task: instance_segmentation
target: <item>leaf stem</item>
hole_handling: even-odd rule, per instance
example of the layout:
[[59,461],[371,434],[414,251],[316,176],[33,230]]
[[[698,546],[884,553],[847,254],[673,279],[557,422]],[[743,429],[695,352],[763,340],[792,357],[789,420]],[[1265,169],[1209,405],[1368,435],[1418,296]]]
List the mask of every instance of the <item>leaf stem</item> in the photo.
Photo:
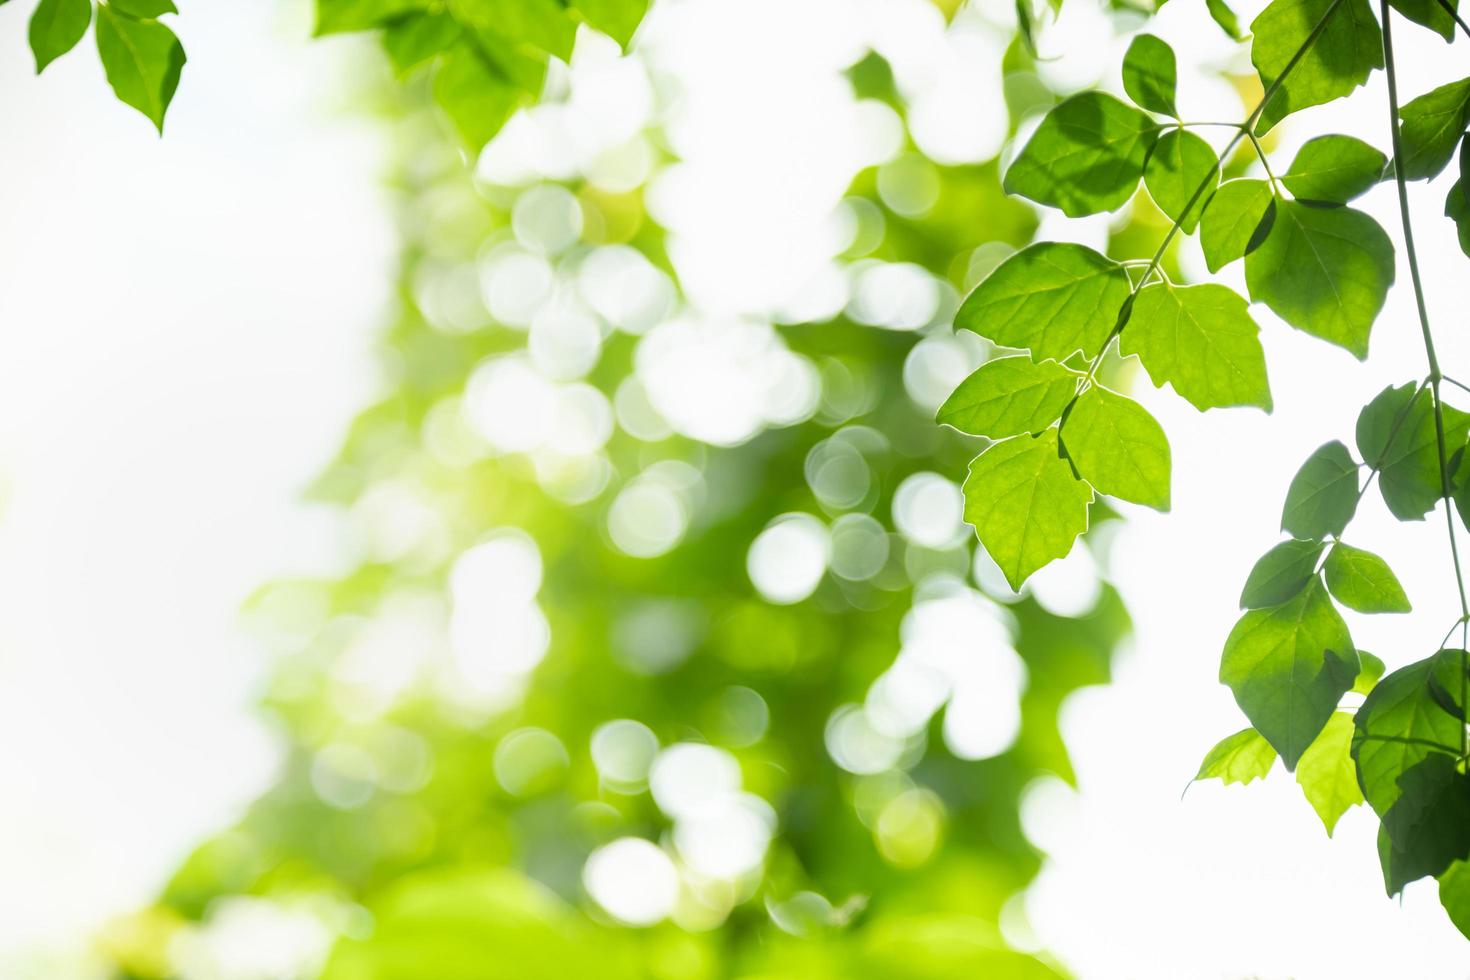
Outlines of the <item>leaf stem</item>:
[[[1406,183],[1401,164],[1394,169],[1404,243],[1429,370],[1429,386],[1431,391],[1441,486],[1450,551],[1457,585],[1462,617],[1470,620],[1470,603],[1467,598],[1454,525],[1440,383],[1443,377],[1438,360],[1428,317],[1413,235]],[[1393,155],[1395,161],[1403,161],[1403,154],[1396,71],[1391,32],[1391,12],[1389,0],[1380,0],[1383,47],[1389,103]],[[1462,723],[1460,752],[1463,756],[1470,747],[1470,734]],[[1461,702],[1464,706],[1467,685],[1465,657],[1462,655]]]

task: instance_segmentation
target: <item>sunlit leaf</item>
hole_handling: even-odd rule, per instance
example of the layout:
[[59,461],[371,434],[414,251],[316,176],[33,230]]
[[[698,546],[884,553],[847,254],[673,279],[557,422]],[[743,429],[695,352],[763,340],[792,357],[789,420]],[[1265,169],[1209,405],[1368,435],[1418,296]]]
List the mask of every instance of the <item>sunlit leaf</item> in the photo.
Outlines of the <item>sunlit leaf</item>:
[[117,97],[124,103],[137,109],[150,119],[161,134],[166,112],[177,88],[186,57],[180,41],[167,26],[152,20],[138,20],[112,11],[106,6],[100,6],[95,33],[99,52],[106,76]]
[[1439,877],[1439,894],[1441,903],[1453,923],[1466,937],[1470,939],[1470,863],[1456,859]]
[[1356,138],[1342,135],[1326,135],[1310,140],[1302,146],[1287,171],[1280,176],[1282,182],[1297,199],[1344,204],[1372,188],[1381,178],[1388,160],[1381,151]]
[[1170,505],[1171,454],[1167,439],[1159,423],[1137,402],[1094,383],[1077,400],[1061,427],[1061,440],[1078,471],[1097,491],[1166,512]]
[[1050,111],[1006,172],[1003,185],[1007,191],[1059,209],[1074,217],[1114,210],[1126,202],[1137,189],[1147,155],[1158,134],[1158,125],[1145,113],[1103,93],[1089,92],[1071,97]]
[[1207,10],[1214,21],[1232,40],[1240,41],[1245,38],[1240,29],[1238,18],[1234,11],[1225,0],[1206,0]]
[[1371,216],[1346,207],[1318,208],[1295,201],[1277,201],[1274,221],[1261,246],[1246,256],[1246,277],[1252,299],[1263,302],[1292,326],[1349,350],[1360,359],[1366,358],[1372,325],[1395,278],[1394,250],[1386,233]]
[[1382,660],[1370,652],[1360,649],[1358,653],[1361,665],[1361,670],[1352,687],[1352,692],[1365,695],[1370,692],[1385,673],[1386,667]]
[[[1443,496],[1443,483],[1433,402],[1430,392],[1409,384],[1387,388],[1361,411],[1357,425],[1357,442],[1365,461],[1379,468],[1379,488],[1385,502],[1396,517],[1404,521],[1423,519]],[[1470,428],[1470,415],[1446,405],[1442,407],[1447,459],[1465,445]]]
[[1296,770],[1296,778],[1308,801],[1321,819],[1330,837],[1340,817],[1351,807],[1363,802],[1364,798],[1358,785],[1355,765],[1350,750],[1354,733],[1354,717],[1349,712],[1336,711],[1331,715],[1322,731],[1302,755]]
[[647,11],[649,0],[571,0],[571,6],[588,24],[617,41],[625,50],[630,44],[632,37]]
[[1325,581],[1333,597],[1347,607],[1363,613],[1410,612],[1411,605],[1395,575],[1385,561],[1377,555],[1337,542],[1333,547],[1324,565]]
[[28,27],[29,43],[33,53],[38,74],[57,58],[71,50],[85,34],[93,16],[91,0],[40,0],[31,17]]
[[1122,78],[1125,91],[1135,104],[1144,109],[1177,117],[1178,112],[1175,106],[1175,94],[1177,79],[1176,57],[1172,49],[1165,41],[1152,35],[1140,34],[1134,38],[1126,52],[1122,66]]
[[1094,496],[1091,487],[1075,478],[1068,463],[1060,457],[1056,429],[1050,429],[1038,437],[1020,436],[994,444],[971,462],[963,490],[965,501],[964,518],[974,526],[980,541],[1002,571],[1012,588],[1017,590],[1033,572],[1070,551],[1077,536],[1087,529],[1088,508]]
[[1123,305],[1132,290],[1124,267],[1084,246],[1064,243],[1038,243],[1018,252],[993,271],[967,298],[954,318],[957,327],[973,330],[1000,346],[1029,349],[1033,359],[1063,361],[1078,351],[1089,357],[1096,355],[1116,324]]
[[1439,87],[1403,105],[1400,110],[1403,157],[1400,170],[1407,180],[1436,177],[1450,161],[1470,119],[1470,77]]
[[1184,232],[1193,232],[1199,221],[1204,205],[1215,188],[1218,178],[1218,159],[1208,143],[1195,134],[1183,129],[1171,129],[1157,140],[1145,166],[1144,181],[1149,193],[1164,214],[1178,222]]
[[[1407,19],[1429,28],[1439,34],[1447,41],[1453,40],[1456,25],[1452,15],[1439,0],[1390,0],[1390,5]],[[1456,0],[1448,0],[1448,6],[1452,11],[1457,5]]]
[[383,33],[383,44],[396,71],[401,75],[406,74],[452,47],[461,36],[462,29],[456,20],[445,11],[413,13],[394,21]]
[[109,0],[108,5],[112,10],[138,19],[155,19],[161,16],[178,12],[173,0]]
[[1054,361],[1034,362],[1027,356],[996,358],[984,364],[961,383],[939,410],[937,420],[967,433],[997,439],[1044,430],[1057,420],[1076,392],[1078,376]]
[[367,30],[381,26],[392,20],[405,14],[426,10],[431,6],[430,0],[315,0],[315,34],[319,35]]
[[1220,680],[1231,688],[1236,701],[1255,727],[1280,754],[1288,770],[1294,770],[1299,759],[1321,731],[1344,693],[1351,688],[1360,666],[1347,628],[1319,580],[1314,580],[1294,598],[1282,605],[1246,612],[1229,635],[1221,659]]
[[1298,595],[1314,577],[1318,560],[1324,548],[1323,542],[1289,539],[1276,545],[1258,560],[1247,577],[1239,602],[1243,609],[1257,609],[1281,604]]
[[1255,729],[1248,728],[1224,739],[1211,749],[1203,761],[1195,779],[1220,778],[1225,785],[1236,783],[1247,784],[1268,774],[1277,757],[1277,753]]
[[494,136],[526,98],[523,89],[495,70],[476,47],[461,42],[445,52],[433,79],[433,98],[449,118],[466,146],[477,151]]
[[1318,448],[1300,468],[1289,486],[1282,515],[1281,528],[1299,539],[1317,539],[1341,534],[1354,515],[1360,495],[1358,466],[1345,445],[1338,441],[1332,441]]
[[1215,407],[1256,406],[1270,412],[1272,401],[1258,326],[1249,315],[1246,302],[1228,288],[1214,284],[1184,286],[1162,283],[1141,289],[1119,343],[1123,354],[1136,354],[1157,387],[1169,382],[1177,393],[1200,411]]
[[1273,0],[1251,24],[1252,41],[1251,59],[1266,87],[1275,82],[1325,19],[1325,26],[1315,41],[1306,50],[1261,113],[1259,130],[1268,130],[1289,113],[1338,99],[1365,83],[1372,70],[1383,66],[1381,32],[1367,0]]
[[1275,209],[1275,196],[1266,180],[1238,179],[1224,182],[1208,202],[1200,223],[1200,241],[1208,266],[1212,272],[1217,272],[1227,264],[1246,255],[1263,241],[1274,219]]

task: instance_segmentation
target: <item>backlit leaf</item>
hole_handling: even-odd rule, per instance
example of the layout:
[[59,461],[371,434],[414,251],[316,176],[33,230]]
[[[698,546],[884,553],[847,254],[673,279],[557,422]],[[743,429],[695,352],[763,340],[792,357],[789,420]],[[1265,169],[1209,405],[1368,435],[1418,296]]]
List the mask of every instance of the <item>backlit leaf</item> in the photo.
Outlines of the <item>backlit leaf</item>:
[[[1439,34],[1447,41],[1453,40],[1455,25],[1454,19],[1438,0],[1390,0],[1391,6],[1411,21],[1429,28]],[[1457,5],[1456,0],[1448,0],[1451,10]]]
[[1126,397],[1095,383],[1081,395],[1061,425],[1062,442],[1079,473],[1099,492],[1164,511],[1170,507],[1170,448],[1161,426],[1142,406]]
[[[1369,464],[1379,467],[1379,489],[1392,514],[1402,521],[1423,519],[1443,495],[1443,484],[1432,396],[1428,390],[1409,385],[1385,388],[1360,414],[1357,426],[1358,449]],[[1465,445],[1470,428],[1470,415],[1446,405],[1442,407],[1447,458]]]
[[1240,41],[1245,38],[1240,29],[1237,15],[1225,0],[1206,0],[1207,9],[1214,21],[1232,40]]
[[432,91],[434,99],[450,119],[466,147],[476,151],[492,138],[527,97],[523,89],[491,66],[477,48],[460,42],[445,53],[434,76]]
[[647,11],[649,0],[571,0],[571,6],[588,24],[617,41],[625,50],[630,43],[633,35]]
[[1220,778],[1225,785],[1236,783],[1247,784],[1268,774],[1277,757],[1277,753],[1254,728],[1247,728],[1224,739],[1211,749],[1203,761],[1195,778],[1196,781],[1211,778]]
[[939,410],[937,420],[970,434],[996,439],[1042,431],[1057,420],[1076,392],[1078,376],[1054,361],[1034,362],[1024,355],[989,360],[961,383]]
[[1366,695],[1371,691],[1384,674],[1386,669],[1381,659],[1367,651],[1359,649],[1358,653],[1361,665],[1361,670],[1352,687],[1352,692]]
[[1470,862],[1456,860],[1439,877],[1439,894],[1441,903],[1453,923],[1466,937],[1470,939]]
[[1297,199],[1344,204],[1372,188],[1381,179],[1388,160],[1381,151],[1356,138],[1342,135],[1328,135],[1315,138],[1304,144],[1280,180]]
[[84,36],[91,21],[92,7],[90,0],[40,0],[33,13],[28,26],[29,43],[33,53],[38,75],[54,60],[72,49]]
[[1158,125],[1145,113],[1103,93],[1089,92],[1071,97],[1050,111],[1005,174],[1004,190],[1059,209],[1073,217],[1114,210],[1126,202],[1137,189],[1147,155],[1158,133]]
[[453,46],[462,34],[462,29],[456,20],[446,12],[438,11],[411,14],[392,23],[383,33],[383,44],[396,71],[402,76]]
[[1315,576],[1317,562],[1324,548],[1323,542],[1289,539],[1276,545],[1258,560],[1247,577],[1239,602],[1243,609],[1257,609],[1281,604],[1298,595]]
[[1089,505],[1094,497],[1091,487],[1073,476],[1070,466],[1060,456],[1056,429],[1049,429],[1038,437],[1020,436],[994,444],[971,461],[964,487],[965,519],[975,527],[979,539],[1011,585],[1016,591],[1034,571],[1069,552],[1077,536],[1086,530]]
[[1439,174],[1449,162],[1470,120],[1470,77],[1439,87],[1401,106],[1400,111],[1403,152],[1402,173],[1407,180],[1430,178]]
[[430,0],[316,0],[314,33],[319,36],[335,33],[367,30],[378,27],[402,15],[425,10],[430,7]]
[[1120,333],[1120,348],[1123,354],[1137,354],[1156,387],[1169,382],[1177,393],[1200,411],[1215,407],[1256,406],[1270,412],[1272,401],[1258,326],[1249,315],[1246,302],[1228,288],[1215,284],[1183,286],[1163,282],[1140,290],[1125,329]]
[[1311,539],[1340,535],[1354,515],[1360,494],[1358,467],[1345,445],[1337,440],[1318,448],[1300,468],[1289,486],[1283,511],[1281,528],[1298,538]]
[[1280,754],[1288,770],[1294,770],[1301,756],[1316,738],[1357,675],[1359,664],[1348,629],[1319,581],[1314,580],[1293,599],[1279,606],[1245,612],[1226,641],[1219,678],[1232,689],[1235,699],[1254,726]]
[[1166,42],[1152,35],[1140,34],[1133,39],[1125,55],[1122,66],[1122,78],[1125,91],[1139,108],[1178,117],[1175,105],[1177,70],[1175,54]]
[[180,41],[167,26],[152,20],[138,20],[112,11],[106,6],[99,6],[95,33],[99,52],[106,76],[117,97],[124,103],[137,109],[150,119],[161,134],[166,112],[177,88],[186,57]]
[[1200,137],[1184,129],[1171,129],[1158,139],[1146,163],[1144,181],[1150,195],[1163,213],[1179,223],[1185,232],[1194,232],[1203,208],[1218,180],[1218,159],[1208,143]]
[[1298,54],[1320,22],[1326,21],[1324,29],[1295,66],[1262,112],[1258,128],[1263,133],[1288,114],[1346,96],[1366,81],[1372,70],[1383,66],[1381,32],[1367,0],[1273,0],[1251,24],[1252,41],[1251,58],[1265,86],[1270,86]]
[[1409,612],[1411,608],[1409,601],[1396,577],[1385,561],[1376,555],[1337,541],[1323,566],[1326,582],[1332,596],[1347,607],[1363,613]]
[[1263,240],[1274,220],[1275,196],[1268,182],[1254,179],[1239,179],[1224,182],[1208,202],[1200,223],[1200,241],[1208,266],[1213,273],[1233,261],[1243,257]]
[[1345,207],[1323,208],[1283,200],[1276,202],[1275,219],[1263,243],[1246,257],[1246,277],[1252,300],[1263,302],[1292,326],[1349,350],[1361,360],[1367,356],[1370,331],[1395,276],[1394,248],[1384,230],[1367,214]]
[[1351,807],[1365,801],[1358,784],[1355,765],[1350,751],[1354,733],[1354,719],[1351,713],[1336,711],[1331,715],[1322,731],[1303,754],[1296,769],[1296,778],[1310,804],[1323,822],[1330,837],[1340,817]]
[[1122,306],[1132,290],[1123,266],[1082,245],[1059,243],[1038,243],[1018,252],[993,271],[967,298],[954,318],[957,327],[973,330],[1000,346],[1029,349],[1033,359],[1062,361],[1079,351],[1089,358],[1096,355],[1116,324]]

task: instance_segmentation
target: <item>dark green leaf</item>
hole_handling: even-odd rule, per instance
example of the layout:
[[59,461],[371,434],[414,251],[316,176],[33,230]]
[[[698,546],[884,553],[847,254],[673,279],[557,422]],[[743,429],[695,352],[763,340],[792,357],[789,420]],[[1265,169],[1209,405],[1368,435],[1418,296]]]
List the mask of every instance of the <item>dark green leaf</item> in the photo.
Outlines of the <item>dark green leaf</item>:
[[1346,712],[1334,711],[1322,731],[1303,754],[1296,770],[1296,778],[1310,804],[1321,819],[1330,838],[1338,820],[1351,807],[1365,801],[1358,785],[1355,766],[1350,750],[1354,733],[1354,717]]
[[90,0],[40,0],[29,22],[29,41],[34,57],[38,75],[54,60],[72,49],[83,37],[91,21],[92,7]]
[[1360,666],[1348,630],[1320,582],[1315,579],[1293,599],[1282,605],[1245,613],[1227,638],[1220,669],[1220,680],[1231,688],[1236,701],[1255,727],[1280,754],[1288,770],[1294,770],[1302,754],[1316,738],[1357,675]]
[[1244,36],[1240,30],[1238,17],[1225,0],[1206,0],[1208,11],[1215,22],[1232,40],[1239,41],[1244,40]]
[[1057,208],[1074,217],[1114,210],[1126,202],[1137,189],[1147,155],[1158,133],[1158,126],[1147,114],[1103,93],[1089,92],[1071,97],[1051,110],[1006,172],[1003,183],[1006,191]]
[[1285,200],[1276,202],[1274,223],[1261,246],[1246,256],[1246,277],[1252,299],[1265,303],[1290,325],[1349,350],[1361,360],[1367,356],[1370,331],[1395,276],[1394,250],[1388,237],[1375,220],[1363,213],[1346,207],[1320,208]]
[[1381,659],[1365,650],[1359,649],[1358,653],[1361,664],[1361,669],[1352,688],[1352,692],[1365,695],[1371,691],[1385,672],[1385,665]]
[[[1407,19],[1429,28],[1439,34],[1447,41],[1453,40],[1455,25],[1453,16],[1447,12],[1438,0],[1390,0],[1391,5]],[[1456,6],[1455,0],[1450,0],[1451,10]]]
[[1184,129],[1171,129],[1158,139],[1146,163],[1144,181],[1150,195],[1165,215],[1179,222],[1183,231],[1192,233],[1218,180],[1218,159],[1208,143],[1198,136]]
[[1182,287],[1162,282],[1140,290],[1125,330],[1119,335],[1122,354],[1137,354],[1156,387],[1170,382],[1176,392],[1201,412],[1213,407],[1256,406],[1270,412],[1272,401],[1258,327],[1249,315],[1246,302],[1229,289],[1214,283]]
[[1063,361],[1078,351],[1089,358],[1096,355],[1116,324],[1121,307],[1131,293],[1130,281],[1121,265],[1082,245],[1061,243],[1038,243],[1018,252],[993,271],[965,300],[955,318],[956,326],[977,332],[1000,346],[1029,349],[1033,359]]
[[1246,784],[1266,776],[1277,758],[1277,753],[1261,735],[1251,727],[1222,739],[1205,757],[1195,778],[1196,781],[1211,778],[1219,778],[1226,786],[1235,783]]
[[1177,70],[1175,54],[1167,43],[1153,35],[1141,34],[1133,39],[1124,57],[1122,68],[1122,80],[1125,91],[1139,108],[1178,117],[1175,105]]
[[1288,490],[1282,517],[1281,528],[1298,538],[1313,539],[1340,535],[1354,515],[1360,494],[1357,464],[1346,447],[1340,441],[1332,441],[1318,448],[1302,466],[1293,479]]
[[1254,179],[1239,179],[1224,182],[1208,202],[1200,224],[1200,241],[1209,269],[1215,273],[1229,263],[1244,256],[1260,244],[1273,222],[1275,210],[1275,196],[1268,182]]
[[1288,114],[1347,95],[1365,82],[1373,69],[1383,67],[1381,32],[1367,0],[1274,0],[1252,23],[1251,59],[1266,87],[1277,79],[1305,45],[1317,25],[1326,18],[1326,26],[1302,56],[1261,113],[1258,131],[1267,131]]
[[96,38],[100,56],[108,80],[120,101],[137,109],[150,119],[161,134],[166,112],[177,88],[186,57],[180,41],[167,26],[153,20],[137,20],[114,12],[105,6],[100,6],[96,28]]
[[453,17],[442,11],[411,14],[392,23],[383,33],[383,45],[397,73],[403,76],[451,47],[462,36],[462,29]]
[[1097,491],[1166,512],[1170,505],[1170,447],[1159,423],[1139,403],[1094,383],[1078,399],[1062,424],[1062,441],[1077,470]]
[[588,24],[617,41],[625,50],[630,44],[632,37],[647,11],[649,0],[571,0],[572,7]]
[[1395,575],[1383,559],[1369,552],[1349,546],[1339,541],[1335,544],[1324,565],[1325,578],[1329,591],[1340,603],[1358,612],[1369,613],[1409,612],[1412,607]]
[[1030,575],[1054,559],[1066,556],[1078,535],[1085,531],[1093,492],[1087,484],[1076,479],[1066,461],[1060,458],[1057,431],[1053,428],[1036,437],[1022,436],[996,443],[972,460],[964,487],[965,519],[975,527],[978,538],[1017,592]]
[[1309,140],[1297,154],[1287,172],[1281,176],[1281,181],[1297,199],[1341,204],[1349,201],[1367,191],[1379,181],[1387,164],[1387,158],[1381,151],[1354,137],[1339,135],[1326,135]]
[[1279,605],[1298,595],[1314,577],[1318,560],[1325,546],[1322,542],[1290,539],[1276,545],[1258,560],[1248,576],[1239,601],[1242,609],[1256,609]]
[[1014,356],[989,360],[961,383],[938,411],[937,421],[970,434],[996,439],[1042,431],[1057,420],[1076,392],[1078,375],[1054,361],[1034,362],[1027,356]]
[[1458,720],[1464,721],[1464,690],[1470,678],[1470,666],[1467,662],[1467,652],[1459,649],[1441,649],[1431,659],[1428,683],[1431,697],[1440,708]]
[[316,0],[314,33],[319,36],[334,33],[366,30],[381,26],[394,19],[406,14],[426,10],[430,5],[430,0]]
[[1402,175],[1409,180],[1435,177],[1444,169],[1453,155],[1470,118],[1470,77],[1440,87],[1403,105],[1400,111],[1403,152]]
[[[1432,395],[1412,384],[1387,388],[1363,409],[1357,422],[1357,442],[1365,461],[1379,468],[1379,490],[1391,512],[1401,521],[1420,520],[1431,511],[1442,496],[1443,484]],[[1451,455],[1465,444],[1470,428],[1470,416],[1446,404],[1442,409],[1447,454]]]

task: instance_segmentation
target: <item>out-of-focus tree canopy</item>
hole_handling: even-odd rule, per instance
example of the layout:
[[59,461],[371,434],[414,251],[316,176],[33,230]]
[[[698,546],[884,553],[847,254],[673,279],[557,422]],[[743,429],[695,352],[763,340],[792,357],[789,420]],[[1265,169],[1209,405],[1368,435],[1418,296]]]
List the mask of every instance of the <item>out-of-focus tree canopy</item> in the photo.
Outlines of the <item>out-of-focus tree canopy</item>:
[[[385,391],[357,420],[312,495],[343,510],[357,546],[340,577],[270,582],[252,599],[246,619],[276,658],[263,712],[287,748],[278,781],[233,825],[198,847],[149,908],[115,924],[101,940],[120,977],[323,977],[329,980],[478,980],[567,977],[917,978],[1054,976],[1062,968],[1027,945],[1019,896],[1041,864],[1019,821],[1021,795],[1038,780],[1071,779],[1057,708],[1079,686],[1103,683],[1129,619],[1105,577],[1110,528],[1101,504],[1071,566],[1081,599],[1067,608],[1039,593],[1014,594],[961,519],[959,484],[979,441],[933,424],[939,401],[992,351],[950,325],[960,294],[1036,230],[1032,208],[1002,195],[995,163],[939,166],[908,144],[901,160],[930,198],[917,207],[882,169],[860,173],[843,205],[853,232],[840,261],[846,281],[910,283],[932,300],[914,323],[905,304],[851,303],[820,322],[783,324],[708,315],[686,303],[642,191],[661,160],[657,130],[634,137],[653,157],[634,181],[574,175],[496,181],[443,138],[428,91],[383,87],[403,242],[397,311],[382,343]],[[1048,96],[1019,41],[1007,53],[1011,118]],[[884,60],[870,53],[848,72],[856,93],[905,110]]]

